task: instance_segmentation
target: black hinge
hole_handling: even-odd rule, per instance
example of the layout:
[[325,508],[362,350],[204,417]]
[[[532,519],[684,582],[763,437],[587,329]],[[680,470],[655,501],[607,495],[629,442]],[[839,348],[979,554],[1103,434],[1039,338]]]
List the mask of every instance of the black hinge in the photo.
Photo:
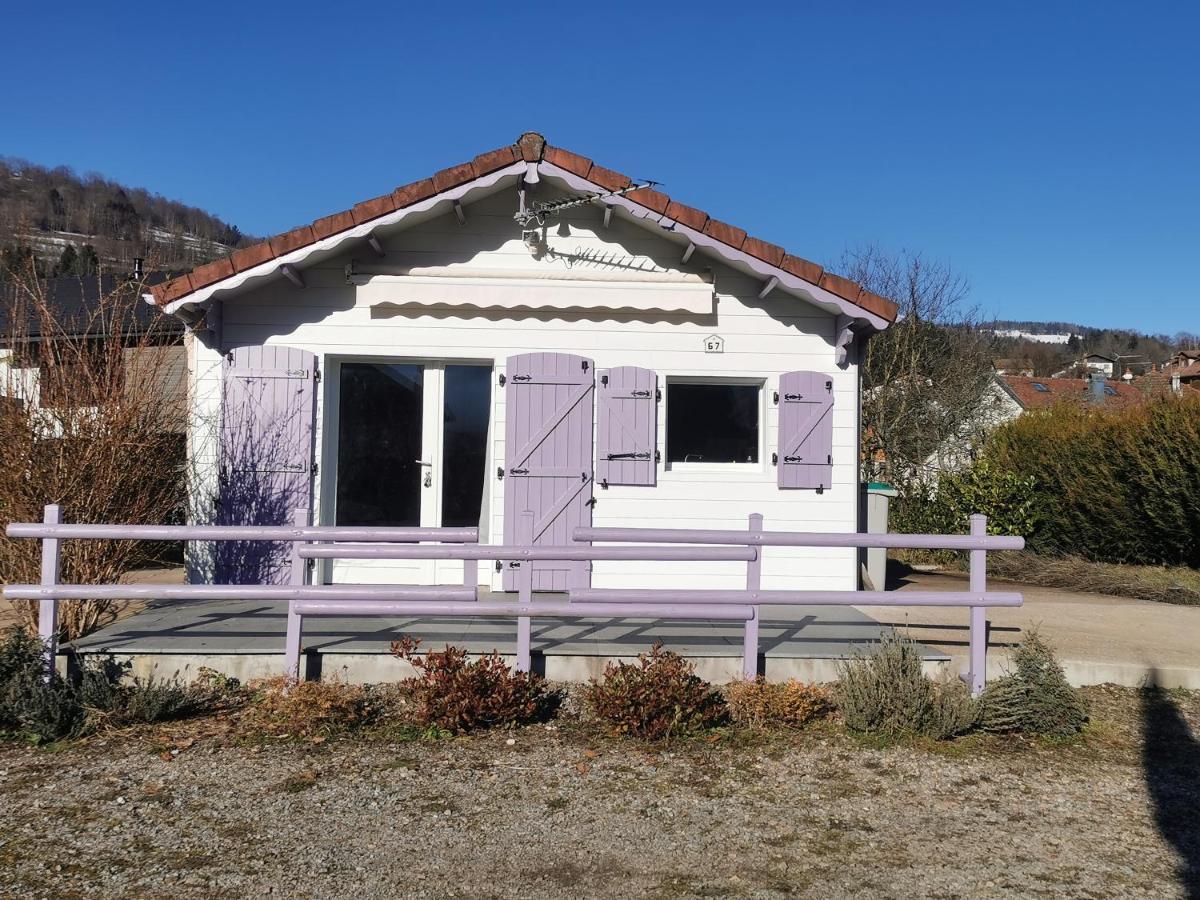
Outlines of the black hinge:
[[827,464],[832,464],[832,458],[831,454],[827,456]]
[[497,476],[498,480],[502,480],[504,476],[504,467],[497,467]]
[[607,386],[609,382],[609,377],[606,373],[600,379],[602,386]]
[[[597,499],[593,496],[586,501],[585,505],[589,507],[593,507],[597,504]],[[607,486],[607,482],[605,482],[605,486]]]
[[772,452],[772,465],[778,465],[778,456],[777,452]]
[[319,463],[315,462],[312,465],[312,473],[315,477],[319,472]]
[[631,396],[639,398],[650,398],[651,394],[650,390],[635,390],[631,392]]
[[506,385],[506,376],[501,372],[498,379],[500,387]]
[[631,452],[609,453],[605,455],[608,460],[624,459],[641,460],[650,460],[650,455],[649,451],[643,451],[637,452],[629,451]]
[[495,571],[498,573],[502,571],[503,566],[501,560],[496,560],[494,566],[495,564]]
[[661,388],[656,388],[655,393],[655,398],[656,402],[661,402],[662,398],[662,393]]
[[833,381],[830,380],[826,381],[826,388],[827,392],[831,392],[832,390],[832,382]]

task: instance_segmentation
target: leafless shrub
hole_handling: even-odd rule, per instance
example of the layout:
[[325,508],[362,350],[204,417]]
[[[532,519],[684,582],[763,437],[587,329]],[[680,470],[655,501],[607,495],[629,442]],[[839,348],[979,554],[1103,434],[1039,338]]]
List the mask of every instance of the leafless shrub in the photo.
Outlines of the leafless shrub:
[[787,728],[799,728],[828,714],[832,708],[832,700],[828,689],[820,685],[809,684],[792,679],[784,682],[768,682],[761,677],[755,680],[734,682],[726,690],[731,719],[737,724],[757,728],[776,726]]
[[[171,522],[183,505],[185,366],[180,345],[168,335],[164,318],[141,311],[143,284],[122,280],[92,303],[65,304],[29,272],[12,272],[0,288],[5,326],[0,376],[0,527],[14,521],[38,521],[46,503],[60,503],[67,521],[134,524]],[[89,584],[114,583],[164,549],[127,541],[68,541],[63,544],[61,576],[64,582]],[[29,583],[39,580],[40,548],[38,541],[0,539],[0,582]],[[61,637],[68,640],[87,634],[114,611],[112,600],[65,601],[60,618]],[[36,630],[37,603],[17,602],[21,621]]]

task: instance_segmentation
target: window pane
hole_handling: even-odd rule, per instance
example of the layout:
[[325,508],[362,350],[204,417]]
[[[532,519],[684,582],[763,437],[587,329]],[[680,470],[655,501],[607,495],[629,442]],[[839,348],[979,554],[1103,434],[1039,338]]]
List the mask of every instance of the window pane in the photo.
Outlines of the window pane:
[[483,366],[446,365],[445,369],[443,454],[442,525],[446,527],[477,526],[480,522],[485,473],[490,397],[491,369]]
[[721,462],[758,463],[759,386],[751,385],[732,385],[669,383],[667,398],[667,462]]
[[341,366],[336,511],[338,525],[420,526],[420,495],[423,472],[417,461],[422,458],[423,367],[416,365],[348,363]]

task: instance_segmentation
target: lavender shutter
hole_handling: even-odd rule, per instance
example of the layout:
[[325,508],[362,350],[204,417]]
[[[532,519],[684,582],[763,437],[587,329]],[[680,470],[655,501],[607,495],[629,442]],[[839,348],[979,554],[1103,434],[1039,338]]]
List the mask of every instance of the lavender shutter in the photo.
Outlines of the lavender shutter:
[[[219,503],[216,518],[220,524],[278,525],[292,523],[294,509],[311,508],[316,359],[312,353],[289,347],[250,346],[236,348],[227,355],[223,371]],[[215,580],[222,583],[283,583],[287,582],[288,545],[257,542],[223,542],[216,544]]]
[[597,428],[596,479],[603,485],[639,485],[652,486],[656,484],[657,418],[657,377],[654,371],[637,367],[619,367],[599,372]]
[[[504,478],[505,538],[515,542],[520,514],[526,510],[534,512],[533,545],[571,545],[574,527],[592,524],[594,368],[590,360],[562,353],[531,353],[508,358],[506,365],[506,464]],[[587,587],[590,582],[590,567],[586,561],[535,561],[533,585],[535,590],[561,591],[571,587]],[[516,571],[505,566],[504,588],[516,590]]]
[[832,417],[833,399],[831,378],[823,373],[798,371],[781,374],[779,387],[778,484],[779,488],[813,488],[822,490],[832,485]]

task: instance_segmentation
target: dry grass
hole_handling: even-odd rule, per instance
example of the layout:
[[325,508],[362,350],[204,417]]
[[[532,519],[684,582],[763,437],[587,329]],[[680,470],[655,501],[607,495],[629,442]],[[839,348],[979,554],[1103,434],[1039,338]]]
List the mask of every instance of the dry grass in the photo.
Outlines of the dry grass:
[[989,574],[999,578],[1034,585],[1121,596],[1182,605],[1200,605],[1200,570],[1184,567],[1170,567],[1139,565],[1123,565],[1093,562],[1072,556],[1048,557],[1028,552],[1007,552],[988,555]]
[[292,683],[280,676],[253,685],[253,700],[239,717],[236,731],[244,736],[267,735],[274,737],[289,737],[321,739],[365,725],[373,719],[376,712],[375,706],[365,687],[334,681]]

